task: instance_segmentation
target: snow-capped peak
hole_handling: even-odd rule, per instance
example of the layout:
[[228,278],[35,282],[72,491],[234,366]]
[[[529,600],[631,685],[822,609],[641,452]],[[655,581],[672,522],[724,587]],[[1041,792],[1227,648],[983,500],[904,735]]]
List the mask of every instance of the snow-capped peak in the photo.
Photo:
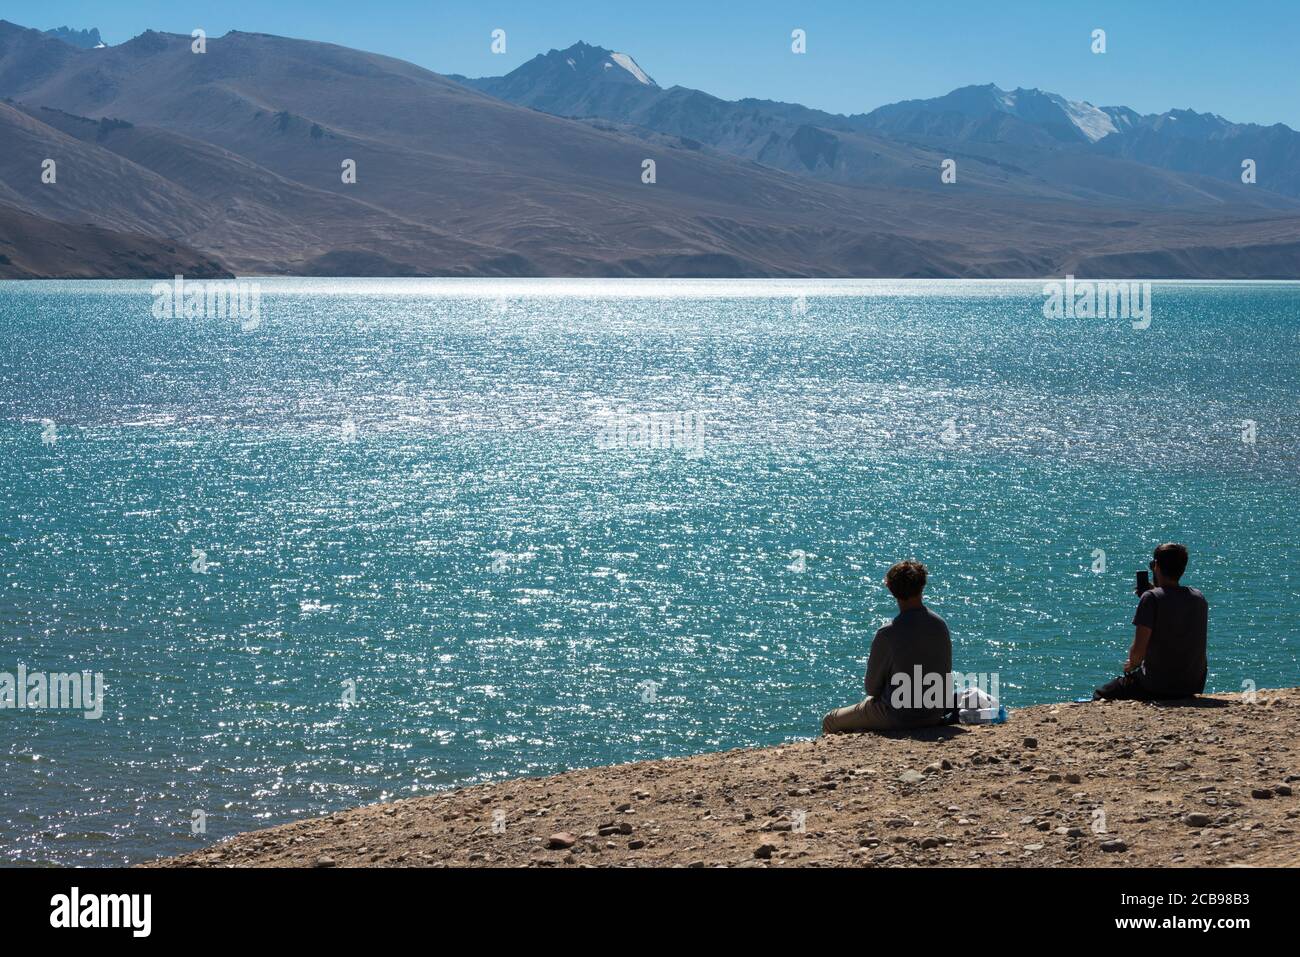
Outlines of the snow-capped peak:
[[1044,119],[1044,110],[1049,111],[1054,108],[1064,114],[1066,119],[1090,142],[1095,142],[1118,130],[1109,114],[1085,101],[1071,101],[1060,95],[1035,89],[1027,90],[1001,91],[993,88],[1000,96],[1002,108],[1006,111],[1031,121]]
[[1062,98],[1060,104],[1073,124],[1091,142],[1096,142],[1110,134],[1118,131],[1110,115],[1098,108],[1084,101],[1070,101]]
[[657,85],[641,69],[632,57],[623,53],[614,52],[609,55],[611,61],[631,74],[640,83],[647,86]]

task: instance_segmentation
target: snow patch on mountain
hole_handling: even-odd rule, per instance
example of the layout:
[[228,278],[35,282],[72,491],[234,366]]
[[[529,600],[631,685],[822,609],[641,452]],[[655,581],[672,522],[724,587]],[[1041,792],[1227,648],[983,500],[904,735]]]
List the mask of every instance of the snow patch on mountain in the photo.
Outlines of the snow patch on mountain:
[[1091,142],[1096,142],[1108,135],[1118,131],[1110,115],[1098,108],[1084,101],[1071,101],[1061,98],[1060,105],[1076,128]]
[[657,84],[647,76],[629,55],[622,53],[615,52],[610,54],[610,59],[615,63],[630,73],[640,83],[647,86],[656,86]]
[[1004,110],[1030,122],[1041,121],[1044,115],[1044,110],[1054,108],[1062,113],[1072,126],[1091,142],[1095,142],[1118,130],[1109,114],[1085,101],[1071,101],[1060,95],[1037,90],[1018,89],[1010,92],[995,89]]

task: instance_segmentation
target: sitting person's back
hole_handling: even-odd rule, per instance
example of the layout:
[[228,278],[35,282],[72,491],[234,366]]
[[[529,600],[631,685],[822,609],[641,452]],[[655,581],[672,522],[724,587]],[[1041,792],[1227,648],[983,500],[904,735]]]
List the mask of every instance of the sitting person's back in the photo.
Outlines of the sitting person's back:
[[1143,591],[1133,620],[1135,635],[1122,675],[1095,691],[1094,698],[1110,700],[1129,699],[1153,700],[1189,697],[1204,692],[1207,675],[1208,602],[1200,591],[1179,583],[1188,562],[1188,550],[1180,544],[1166,543],[1157,547],[1151,567],[1156,577],[1156,586]]
[[1175,583],[1156,587],[1144,593],[1135,614],[1134,625],[1150,627],[1151,631],[1143,658],[1143,686],[1153,695],[1161,697],[1186,697],[1204,692],[1207,673],[1208,602],[1199,590]]
[[872,643],[865,684],[867,693],[874,698],[879,697],[897,722],[905,727],[937,724],[951,708],[952,703],[941,697],[938,707],[925,707],[935,699],[926,699],[927,684],[945,696],[952,667],[952,650],[949,630],[944,620],[925,605],[900,611],[898,616],[878,631]]
[[949,695],[952,652],[950,635],[945,621],[922,604],[922,593],[928,576],[924,564],[907,560],[891,566],[885,581],[901,611],[891,622],[878,630],[872,642],[864,684],[868,696],[857,704],[829,712],[822,721],[825,734],[911,728],[940,724],[952,705]]

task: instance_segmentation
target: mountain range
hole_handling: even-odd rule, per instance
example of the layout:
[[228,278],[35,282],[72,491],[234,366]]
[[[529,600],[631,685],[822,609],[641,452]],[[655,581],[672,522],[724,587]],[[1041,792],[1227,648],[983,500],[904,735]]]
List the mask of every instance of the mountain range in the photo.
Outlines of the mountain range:
[[[1097,107],[1040,91],[978,86],[847,116],[766,100],[728,101],[682,87],[661,88],[633,56],[582,43],[540,55],[500,78],[444,76],[402,61],[329,44],[235,31],[209,40],[204,54],[191,51],[191,37],[149,31],[114,47],[86,45],[93,30],[43,33],[0,20],[0,276],[208,274],[582,276],[1082,276],[1284,278],[1300,276],[1300,135],[1284,126],[1262,127],[1184,111],[1144,116],[1122,107]],[[1255,160],[1258,182],[1242,183],[1242,159]],[[945,184],[939,172],[950,159],[957,181]],[[56,182],[41,178],[48,159],[56,161]],[[340,175],[347,160],[355,162],[355,183]],[[654,160],[654,182],[645,182],[645,160]]]
[[1234,124],[1214,115],[1182,110],[1145,116],[1125,107],[1098,107],[1034,89],[1005,91],[991,84],[965,87],[934,99],[905,101],[855,115],[830,114],[796,105],[760,100],[726,101],[686,87],[661,88],[627,55],[580,43],[538,56],[505,76],[473,79],[453,75],[453,79],[513,103],[571,118],[594,118],[679,137],[798,174],[870,186],[890,183],[932,190],[943,187],[934,171],[943,158],[957,158],[964,178],[974,177],[982,188],[1027,195],[1199,205],[1208,200],[1273,206],[1276,200],[1240,190],[1242,158],[1252,158],[1265,173],[1257,184],[1261,190],[1300,199],[1300,134],[1283,125]]

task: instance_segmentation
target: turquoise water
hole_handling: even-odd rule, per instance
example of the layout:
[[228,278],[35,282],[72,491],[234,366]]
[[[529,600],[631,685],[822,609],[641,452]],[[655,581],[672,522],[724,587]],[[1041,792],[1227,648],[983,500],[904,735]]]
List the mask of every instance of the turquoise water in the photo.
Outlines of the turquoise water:
[[[1045,320],[1041,283],[943,282],[262,281],[262,324],[248,333],[225,319],[155,320],[148,282],[0,283],[0,672],[100,670],[108,687],[102,720],[67,711],[0,710],[0,862],[112,864],[188,850],[252,827],[477,781],[813,736],[825,710],[857,699],[870,635],[892,608],[878,581],[893,559],[916,556],[931,567],[930,603],[951,623],[957,669],[996,673],[1009,706],[1082,696],[1117,670],[1131,636],[1132,575],[1159,540],[1184,540],[1194,556],[1187,577],[1211,599],[1210,689],[1299,684],[1300,558],[1295,541],[1300,464],[1300,284],[1156,284],[1150,329],[1116,319]],[[598,443],[600,412],[702,415],[703,453]],[[206,835],[191,834],[193,811],[206,813]],[[1106,550],[1107,571],[1093,573],[1094,549]],[[1242,441],[1244,419],[1256,422],[1256,442]]]

